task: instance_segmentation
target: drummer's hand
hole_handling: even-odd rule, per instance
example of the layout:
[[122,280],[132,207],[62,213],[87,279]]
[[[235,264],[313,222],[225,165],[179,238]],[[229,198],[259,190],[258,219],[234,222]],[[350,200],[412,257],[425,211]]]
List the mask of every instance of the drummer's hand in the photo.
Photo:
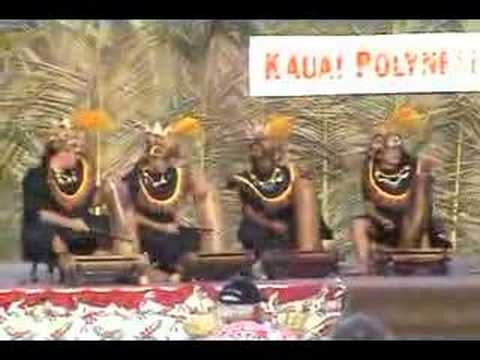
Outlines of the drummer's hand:
[[179,226],[177,223],[169,223],[165,225],[165,231],[169,234],[177,235],[180,233]]
[[74,231],[79,232],[83,232],[87,233],[91,230],[89,226],[87,225],[83,219],[79,218],[75,218],[71,220],[70,228]]
[[271,225],[271,228],[274,233],[278,235],[283,235],[288,232],[288,226],[284,222],[278,221],[273,221]]
[[389,220],[391,219],[384,218],[381,221],[382,225],[386,231],[391,231],[393,230],[395,226],[393,222],[393,221]]
[[419,160],[418,173],[421,174],[430,174],[435,166],[437,166],[439,162],[437,160],[430,156],[422,155]]

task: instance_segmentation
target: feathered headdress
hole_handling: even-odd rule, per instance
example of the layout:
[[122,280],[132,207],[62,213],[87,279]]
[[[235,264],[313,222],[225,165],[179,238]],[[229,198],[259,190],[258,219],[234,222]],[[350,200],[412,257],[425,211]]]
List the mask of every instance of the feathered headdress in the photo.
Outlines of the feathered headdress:
[[146,127],[146,134],[152,137],[147,140],[147,150],[149,155],[160,156],[164,155],[167,151],[177,147],[179,144],[177,140],[178,137],[197,137],[201,132],[202,128],[199,120],[193,117],[187,116],[173,122],[165,127],[163,127],[158,121],[151,127]]
[[292,117],[280,114],[273,114],[268,116],[264,123],[265,124],[258,124],[251,129],[247,131],[247,138],[251,140],[255,140],[263,138],[268,139],[275,140],[273,141],[283,142],[287,140],[293,128],[294,124],[294,118]]
[[66,117],[57,121],[55,125],[50,131],[50,135],[48,139],[49,143],[55,142],[64,141],[71,137],[75,136],[77,132],[72,123],[71,118]]
[[199,134],[202,128],[200,123],[198,119],[188,116],[175,121],[164,128],[157,120],[153,127],[147,127],[146,132],[148,134],[163,137],[172,136],[195,136]]
[[100,110],[84,110],[78,112],[73,115],[73,121],[76,127],[83,130],[92,131],[108,131],[114,129],[114,124],[112,120],[108,114],[104,111]]
[[101,132],[113,129],[113,122],[106,112],[98,110],[84,110],[75,113],[68,117],[65,117],[58,121],[56,125],[52,128],[50,137],[48,141],[58,143],[75,137],[79,137],[81,131],[94,131]]
[[420,112],[412,106],[405,104],[397,105],[391,114],[378,128],[378,132],[383,134],[394,133],[404,137],[422,134],[428,122],[428,113]]

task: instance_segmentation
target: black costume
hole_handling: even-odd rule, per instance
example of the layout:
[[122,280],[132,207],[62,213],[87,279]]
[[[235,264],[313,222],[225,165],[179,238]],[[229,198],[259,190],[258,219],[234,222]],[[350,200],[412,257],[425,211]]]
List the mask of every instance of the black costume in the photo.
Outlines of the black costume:
[[[288,198],[291,192],[294,169],[286,166],[279,166],[275,168],[273,173],[269,180],[265,181],[258,180],[255,175],[248,171],[243,172],[235,176],[229,186],[231,187],[237,185],[241,202],[243,206],[248,205],[272,221],[281,221],[288,225],[288,233],[283,235],[276,234],[270,229],[259,224],[254,220],[244,215],[241,221],[237,235],[244,248],[259,254],[266,250],[277,249],[288,249],[294,247],[296,229],[295,218],[293,214],[293,207]],[[320,236],[327,239],[332,239],[332,231],[327,227],[322,218],[320,224],[323,231]]]
[[94,194],[93,190],[85,204],[77,208],[69,214],[65,214],[64,210],[57,204],[51,194],[47,180],[47,167],[46,162],[40,166],[29,170],[23,180],[23,198],[24,202],[22,230],[23,260],[35,263],[49,263],[52,259],[52,240],[57,233],[66,244],[72,253],[92,253],[97,246],[105,244],[109,239],[98,236],[93,236],[86,234],[81,234],[62,227],[53,225],[41,220],[40,215],[40,210],[49,210],[54,211],[64,216],[82,218],[91,229],[97,229],[104,233],[109,233],[109,226],[108,217],[104,216],[94,216],[88,212],[88,207],[92,202]]
[[[402,166],[396,171],[389,174],[384,174],[381,170],[377,168],[374,157],[368,157],[363,165],[362,190],[364,202],[370,202],[371,206],[374,206],[376,212],[393,223],[393,229],[387,229],[376,216],[372,216],[366,208],[362,212],[357,213],[355,217],[365,217],[371,220],[373,226],[369,229],[372,240],[380,244],[396,247],[400,238],[402,226],[402,221],[405,210],[410,204],[409,200],[393,200],[382,194],[387,194],[397,196],[408,193],[414,187],[415,175],[418,165],[417,159],[404,153],[403,157]],[[450,247],[451,245],[447,239],[446,230],[441,218],[435,215],[431,189],[428,195],[429,218],[425,225],[425,230],[429,235],[432,247]],[[432,177],[429,181],[433,181]]]
[[[176,272],[175,266],[180,258],[185,254],[197,250],[200,242],[200,234],[196,230],[185,227],[179,227],[179,234],[174,234],[166,233],[138,223],[138,232],[142,247],[149,255],[151,262],[155,263],[161,269],[170,272]],[[179,182],[177,169],[170,168],[163,174],[148,174],[148,181],[143,177],[142,179],[140,167],[136,166],[125,178],[128,184],[129,190],[137,212],[149,219],[153,221],[166,224],[174,221],[173,215],[167,210],[153,209],[154,205],[147,205],[143,202],[139,200],[139,194],[142,190],[140,184],[141,180],[147,189],[152,190],[149,181],[155,181],[166,180],[165,184],[155,189],[155,194],[157,199],[168,200],[170,196],[174,196],[174,189],[178,180]]]

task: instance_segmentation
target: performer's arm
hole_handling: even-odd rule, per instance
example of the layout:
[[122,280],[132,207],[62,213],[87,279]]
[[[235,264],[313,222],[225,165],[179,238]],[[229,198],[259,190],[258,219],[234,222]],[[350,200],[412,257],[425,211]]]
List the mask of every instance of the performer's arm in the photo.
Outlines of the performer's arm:
[[275,227],[275,221],[268,219],[264,214],[259,211],[255,210],[252,206],[248,204],[244,204],[242,208],[242,211],[244,215],[245,216],[260,226],[272,229]]
[[137,212],[136,217],[137,223],[140,225],[148,227],[152,229],[160,232],[171,233],[178,233],[178,225],[175,221],[163,223],[152,220],[145,216]]
[[75,231],[83,232],[87,232],[90,230],[87,224],[80,218],[69,218],[59,214],[59,213],[49,210],[40,210],[39,213],[41,220],[45,222],[53,225],[71,229]]
[[377,208],[372,202],[367,200],[365,205],[367,214],[376,222],[382,225],[387,230],[392,230],[395,226],[393,222],[381,213]]

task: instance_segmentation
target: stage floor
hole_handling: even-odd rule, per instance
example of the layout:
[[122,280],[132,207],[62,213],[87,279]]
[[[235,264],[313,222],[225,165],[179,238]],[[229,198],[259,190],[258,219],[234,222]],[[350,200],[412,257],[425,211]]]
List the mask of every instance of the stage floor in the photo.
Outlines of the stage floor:
[[[353,274],[354,265],[348,264],[341,264],[338,276],[331,276],[342,278],[351,289],[363,289],[372,287],[386,289],[411,287],[420,288],[448,288],[454,290],[457,288],[472,287],[480,287],[480,273],[476,271],[472,271],[469,275],[445,276],[411,276],[407,277],[397,276],[393,277],[371,276],[360,276]],[[56,281],[50,281],[46,265],[39,265],[38,273],[39,282],[33,284],[29,279],[31,265],[27,263],[0,263],[0,289],[25,288],[64,287]],[[274,281],[270,280],[266,281],[260,281],[257,283],[278,284],[286,283],[307,284],[320,280],[318,278],[310,279],[297,279],[291,278],[289,279]],[[131,285],[114,283],[107,278],[103,280],[91,282],[81,287],[110,287],[114,286],[129,287],[137,287]],[[160,281],[158,275],[153,274],[150,286],[155,286],[159,285],[164,286],[169,284],[165,281]],[[221,285],[227,281],[209,282],[209,283]]]

